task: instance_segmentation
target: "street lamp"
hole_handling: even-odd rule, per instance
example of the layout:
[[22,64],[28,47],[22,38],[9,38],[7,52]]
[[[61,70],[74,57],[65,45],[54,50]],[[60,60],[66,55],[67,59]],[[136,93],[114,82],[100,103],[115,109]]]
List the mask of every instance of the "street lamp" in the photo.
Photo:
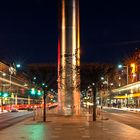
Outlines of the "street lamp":
[[4,73],[1,75],[5,77],[6,75],[6,73]]
[[104,80],[104,77],[101,77],[101,80]]
[[33,76],[33,80],[36,80],[38,78],[34,77]]
[[[12,89],[12,75],[16,75],[16,68],[10,65],[9,70],[9,72],[10,76],[9,74],[10,78],[10,86],[9,91],[11,95]],[[14,102],[13,97],[11,101],[11,107],[14,103],[12,102]]]
[[20,68],[22,66],[20,64],[16,64],[16,68]]
[[126,68],[127,81],[127,85],[128,83],[128,65],[125,66],[120,64],[118,66],[119,70],[120,69],[124,67]]
[[46,122],[46,89],[48,86],[44,83],[42,83],[42,87],[43,91],[44,95],[43,93],[44,106],[43,117],[43,121]]

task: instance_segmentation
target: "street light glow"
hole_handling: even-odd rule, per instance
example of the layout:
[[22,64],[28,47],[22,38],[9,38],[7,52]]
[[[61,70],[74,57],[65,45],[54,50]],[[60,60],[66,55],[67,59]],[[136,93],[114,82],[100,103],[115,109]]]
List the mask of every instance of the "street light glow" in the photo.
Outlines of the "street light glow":
[[16,67],[19,68],[22,66],[19,64],[17,64]]
[[42,86],[45,86],[45,83],[42,83]]
[[118,66],[118,68],[122,68],[123,67],[120,63]]
[[36,77],[32,78],[35,80],[36,80]]
[[112,86],[115,84],[111,83],[109,84]]
[[104,80],[104,77],[101,77],[101,80]]
[[1,74],[4,76],[6,76],[6,73]]
[[95,84],[96,83],[92,83],[93,87]]

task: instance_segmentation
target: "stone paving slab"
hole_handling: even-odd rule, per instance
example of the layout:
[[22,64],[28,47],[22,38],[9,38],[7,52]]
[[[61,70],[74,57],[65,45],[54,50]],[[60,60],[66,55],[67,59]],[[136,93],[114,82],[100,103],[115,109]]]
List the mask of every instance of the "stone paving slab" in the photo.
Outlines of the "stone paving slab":
[[140,138],[140,130],[134,128],[124,124],[110,120],[99,120],[99,119],[95,122],[91,122],[91,118],[83,117],[67,117],[56,115],[48,115],[47,118],[47,123],[43,123],[40,118],[36,121],[32,121],[32,119],[29,119],[23,122],[17,124],[13,126],[0,131],[0,140],[119,140],[139,140]]
[[36,117],[37,121],[28,120],[20,123],[8,128],[3,130],[4,131],[0,131],[0,140],[55,140],[53,139],[62,140],[113,140],[119,140],[117,139],[124,140],[139,140],[140,135],[140,131],[139,130],[129,126],[110,120],[101,120],[98,118],[96,122],[92,122],[92,119],[90,114],[84,113],[84,114],[80,116],[70,117],[65,117],[61,115],[56,114],[56,110],[50,110],[47,115],[47,122],[45,123],[42,122],[42,118],[39,116]]

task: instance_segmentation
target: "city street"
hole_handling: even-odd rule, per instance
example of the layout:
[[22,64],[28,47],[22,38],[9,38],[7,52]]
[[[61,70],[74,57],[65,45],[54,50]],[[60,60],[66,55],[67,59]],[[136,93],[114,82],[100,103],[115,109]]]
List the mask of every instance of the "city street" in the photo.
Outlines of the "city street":
[[90,0],[88,1],[80,0],[7,0],[1,0],[0,3],[0,60],[0,140],[140,140],[140,12],[139,3],[133,2],[98,1]]
[[106,108],[104,109],[105,113],[104,111],[104,116],[111,119],[127,125],[138,129],[140,130],[140,113],[131,112],[122,110],[114,109]]
[[[92,122],[92,118],[90,118],[88,114],[84,114],[81,116],[65,117],[54,113],[52,114],[48,112],[47,118],[47,122],[45,123],[42,122],[42,118],[38,119],[34,121],[30,118],[23,121],[0,131],[0,136],[1,140],[24,140],[22,139],[29,140],[55,140],[53,139],[60,140],[111,140],[119,140],[117,139],[124,140],[139,140],[140,134],[140,130],[117,121],[111,120],[114,119],[110,117],[109,120],[102,120],[98,117],[96,122]],[[108,113],[103,114],[107,116],[107,114],[111,116],[110,113]],[[134,113],[134,118],[136,117]]]
[[16,123],[21,121],[27,118],[32,116],[32,112],[23,111],[21,112],[9,112],[0,114],[0,130],[15,124]]

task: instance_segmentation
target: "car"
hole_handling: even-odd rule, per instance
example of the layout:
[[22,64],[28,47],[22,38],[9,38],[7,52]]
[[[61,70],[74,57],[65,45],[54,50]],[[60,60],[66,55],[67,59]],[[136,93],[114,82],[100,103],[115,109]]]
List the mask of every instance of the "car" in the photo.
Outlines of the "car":
[[27,108],[27,111],[33,111],[33,108]]
[[19,111],[15,108],[11,109],[11,112],[17,112]]

